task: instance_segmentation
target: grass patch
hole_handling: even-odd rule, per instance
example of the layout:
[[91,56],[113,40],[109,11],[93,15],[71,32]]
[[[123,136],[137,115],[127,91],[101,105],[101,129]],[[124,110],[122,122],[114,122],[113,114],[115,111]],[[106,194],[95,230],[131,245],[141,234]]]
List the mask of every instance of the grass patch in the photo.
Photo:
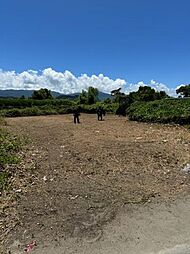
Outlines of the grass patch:
[[1,192],[7,188],[8,184],[8,180],[10,175],[5,169],[6,168],[10,165],[16,164],[20,162],[20,157],[19,159],[18,153],[21,147],[21,143],[20,139],[14,136],[7,132],[3,126],[4,122],[4,120],[0,122],[0,192]]
[[0,116],[0,128],[2,126],[6,126],[7,124],[4,118],[5,117]]
[[1,171],[0,174],[0,192],[2,192],[2,191],[7,189],[8,188],[8,184],[9,174],[8,172]]
[[19,161],[19,157],[18,159],[17,153],[19,150],[21,145],[21,141],[16,137],[8,133],[5,129],[1,128],[0,129],[0,165],[5,166],[3,165],[10,164],[17,164]]

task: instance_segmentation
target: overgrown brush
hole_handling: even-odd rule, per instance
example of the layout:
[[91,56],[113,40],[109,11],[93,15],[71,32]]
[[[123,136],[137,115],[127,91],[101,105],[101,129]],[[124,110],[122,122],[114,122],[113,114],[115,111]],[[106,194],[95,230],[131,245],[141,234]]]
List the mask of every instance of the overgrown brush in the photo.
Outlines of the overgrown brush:
[[72,113],[74,108],[77,106],[79,107],[81,112],[84,113],[96,113],[97,107],[102,106],[105,111],[108,112],[115,113],[116,110],[119,104],[115,103],[105,104],[101,102],[97,102],[96,104],[88,105],[76,105],[78,104],[72,102],[70,105],[69,100],[67,104],[65,101],[65,105],[61,104],[62,105],[49,105],[37,106],[21,108],[6,109],[2,109],[0,112],[5,117],[15,117],[32,116],[47,115],[66,114]]
[[81,110],[81,112],[86,113],[93,114],[97,112],[97,108],[100,106],[107,112],[111,113],[115,113],[118,107],[118,103],[115,103],[105,104],[102,102],[97,102],[96,104],[88,105],[82,104],[84,105],[79,105],[79,106]]
[[4,117],[2,116],[0,116],[0,127],[3,126],[7,125],[7,123]]
[[12,109],[16,108],[19,109],[35,107],[50,106],[55,106],[57,107],[65,105],[66,106],[72,106],[76,104],[75,101],[74,101],[67,99],[53,99],[38,100],[30,99],[10,98],[2,98],[4,99],[0,99],[0,108],[3,109]]
[[190,124],[190,98],[186,99],[165,99],[157,101],[147,102],[136,102],[131,105],[127,110],[127,114],[130,120],[132,120],[146,122],[170,123],[181,124]]
[[18,154],[19,149],[20,151],[21,144],[20,140],[16,137],[8,133],[3,126],[4,124],[4,120],[1,120],[0,125],[0,192],[7,188],[8,184],[8,179],[10,175],[7,171],[6,169],[9,165],[16,164],[20,161],[20,160],[17,154]]

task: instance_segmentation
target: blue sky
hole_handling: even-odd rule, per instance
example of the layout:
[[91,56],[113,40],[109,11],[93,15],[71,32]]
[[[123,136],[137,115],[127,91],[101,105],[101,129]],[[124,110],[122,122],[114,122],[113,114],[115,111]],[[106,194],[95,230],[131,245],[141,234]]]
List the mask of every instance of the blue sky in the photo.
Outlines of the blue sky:
[[0,67],[4,72],[9,71],[16,71],[16,73],[20,73],[26,70],[43,70],[49,67],[58,72],[70,71],[77,77],[84,73],[90,76],[102,73],[111,79],[119,78],[135,84],[140,81],[147,83],[151,80],[163,83],[170,87],[175,87],[180,84],[190,83],[190,19],[189,15],[190,7],[190,0],[119,0],[115,1],[109,0],[56,0],[52,1],[48,0],[0,0]]

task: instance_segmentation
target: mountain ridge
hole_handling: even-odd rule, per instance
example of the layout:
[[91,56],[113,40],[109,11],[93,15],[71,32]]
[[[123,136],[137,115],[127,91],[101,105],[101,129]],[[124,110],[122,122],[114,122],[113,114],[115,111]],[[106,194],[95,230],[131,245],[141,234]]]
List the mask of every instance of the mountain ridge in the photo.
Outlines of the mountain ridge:
[[[21,89],[17,90],[11,89],[8,89],[4,90],[0,90],[0,98],[19,98],[23,96],[27,98],[32,96],[34,90],[27,90]],[[64,99],[70,98],[68,99],[73,99],[78,98],[76,97],[80,95],[80,93],[66,94],[58,93],[60,92],[51,91],[52,95],[57,98],[61,98],[62,97]],[[104,100],[108,98],[111,98],[111,96],[110,94],[99,91],[99,97],[98,95],[99,100]]]

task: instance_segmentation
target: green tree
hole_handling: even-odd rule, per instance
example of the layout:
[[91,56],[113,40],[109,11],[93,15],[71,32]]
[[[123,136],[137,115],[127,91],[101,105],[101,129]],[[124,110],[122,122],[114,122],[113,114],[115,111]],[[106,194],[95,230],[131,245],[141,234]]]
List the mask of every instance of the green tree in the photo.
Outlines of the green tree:
[[184,97],[190,97],[190,83],[189,85],[183,86],[182,86],[176,90],[176,93],[179,94]]
[[86,91],[82,90],[81,94],[79,96],[79,104],[87,104],[88,100],[88,93]]
[[156,92],[154,89],[148,86],[140,86],[138,91],[136,92],[131,92],[127,95],[123,94],[125,93],[120,93],[120,92],[115,95],[114,102],[118,103],[119,105],[118,110],[117,108],[116,114],[122,115],[126,115],[126,110],[133,102],[138,101],[151,101],[158,100],[169,97],[166,93],[165,91]]
[[169,97],[166,93],[165,91],[159,91],[161,92],[156,91],[152,88],[148,86],[140,86],[138,91],[137,92],[133,92],[128,95],[133,98],[134,101],[151,101],[163,99]]
[[88,104],[90,105],[96,103],[98,99],[98,95],[99,93],[98,89],[93,87],[89,87],[88,90]]
[[111,104],[112,102],[111,98],[106,98],[104,101],[105,104]]
[[45,88],[41,88],[40,90],[36,91],[34,91],[32,95],[32,99],[40,100],[47,99],[53,99],[53,96],[51,95],[51,91]]
[[165,91],[160,91],[159,93],[160,95],[160,99],[169,98],[169,97]]
[[85,104],[89,105],[94,104],[96,103],[98,99],[98,95],[99,93],[98,89],[93,87],[89,87],[88,90],[89,91],[86,91],[82,90],[81,94],[79,96],[79,104]]

